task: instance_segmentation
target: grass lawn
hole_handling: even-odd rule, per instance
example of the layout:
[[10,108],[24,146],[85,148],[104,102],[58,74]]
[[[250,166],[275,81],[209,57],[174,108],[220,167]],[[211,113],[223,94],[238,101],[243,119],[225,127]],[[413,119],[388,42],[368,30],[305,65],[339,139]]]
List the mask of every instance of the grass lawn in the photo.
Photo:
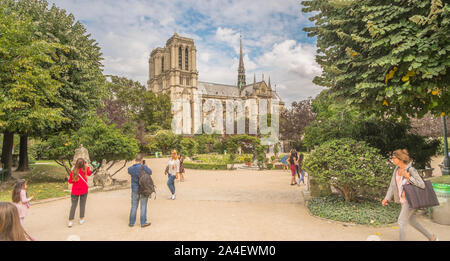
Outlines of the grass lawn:
[[[63,167],[60,166],[55,163],[55,165],[51,164],[47,165],[37,165],[35,164],[29,166],[33,169],[22,177],[27,180],[28,187],[27,192],[28,197],[33,195],[35,200],[41,200],[45,199],[65,196],[70,194],[70,192],[64,192],[67,188],[66,176],[67,175]],[[0,201],[6,201],[10,202],[12,197],[12,191],[14,187],[14,183],[5,183],[0,188]]]

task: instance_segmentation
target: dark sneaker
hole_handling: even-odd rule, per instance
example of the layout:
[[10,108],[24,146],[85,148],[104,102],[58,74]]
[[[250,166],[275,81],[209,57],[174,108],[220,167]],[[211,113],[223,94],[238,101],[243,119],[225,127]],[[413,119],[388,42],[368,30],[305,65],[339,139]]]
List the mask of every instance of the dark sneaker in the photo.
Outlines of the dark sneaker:
[[129,223],[129,227],[134,227],[134,225],[130,224]]
[[151,225],[151,223],[146,223],[140,226],[143,227],[141,228],[146,227]]

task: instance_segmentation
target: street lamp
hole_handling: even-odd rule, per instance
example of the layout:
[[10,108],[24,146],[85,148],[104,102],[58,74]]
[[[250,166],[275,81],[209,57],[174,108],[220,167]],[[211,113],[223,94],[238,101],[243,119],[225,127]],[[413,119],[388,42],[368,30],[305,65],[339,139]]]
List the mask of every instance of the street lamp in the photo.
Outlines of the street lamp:
[[444,158],[442,171],[442,175],[449,175],[450,173],[450,161],[448,153],[447,133],[446,123],[446,115],[442,116],[443,129],[444,145]]

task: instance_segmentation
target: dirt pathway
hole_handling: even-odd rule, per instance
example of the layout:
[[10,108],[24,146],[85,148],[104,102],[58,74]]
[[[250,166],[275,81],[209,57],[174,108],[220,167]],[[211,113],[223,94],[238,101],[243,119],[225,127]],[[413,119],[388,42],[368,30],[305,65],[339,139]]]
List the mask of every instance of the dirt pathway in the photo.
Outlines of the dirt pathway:
[[[150,159],[149,162],[157,188],[157,199],[149,201],[148,219],[153,225],[143,229],[138,226],[128,228],[128,220],[130,208],[130,189],[89,194],[86,213],[86,224],[78,225],[78,218],[71,229],[66,226],[71,200],[68,198],[41,204],[32,205],[25,220],[25,226],[28,232],[41,240],[65,240],[72,235],[76,235],[82,240],[184,240],[256,240],[260,241],[309,240],[366,240],[368,236],[378,233],[382,240],[397,240],[399,231],[391,226],[375,228],[364,226],[346,226],[310,216],[303,202],[301,191],[305,186],[289,186],[290,174],[286,171],[251,171],[247,170],[231,171],[214,171],[188,170],[184,182],[175,184],[177,199],[173,201],[168,199],[170,194],[166,185],[167,179],[163,172],[167,159]],[[420,216],[419,221],[428,229],[437,233],[441,240],[450,240],[450,227],[436,224]],[[425,240],[423,236],[410,227],[407,236],[407,240]],[[124,179],[130,179],[125,170],[115,176]]]

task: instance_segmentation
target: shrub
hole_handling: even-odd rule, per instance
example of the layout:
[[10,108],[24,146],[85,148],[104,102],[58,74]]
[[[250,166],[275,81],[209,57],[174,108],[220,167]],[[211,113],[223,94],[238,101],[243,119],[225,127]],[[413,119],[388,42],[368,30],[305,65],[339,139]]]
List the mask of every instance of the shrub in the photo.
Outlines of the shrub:
[[330,186],[328,183],[321,184],[317,182],[314,178],[315,177],[310,176],[309,179],[310,185],[311,197],[326,197],[331,195],[332,193]]
[[435,155],[440,143],[439,140],[433,139],[426,139],[418,135],[413,134],[407,136],[404,140],[404,146],[408,151],[410,156],[413,160],[413,166],[417,169],[424,169],[427,167],[431,168],[431,157]]
[[329,98],[325,92],[313,100],[313,106],[318,113],[318,119],[305,128],[305,135],[302,144],[311,149],[328,141],[334,139],[349,138],[360,141],[364,141],[370,146],[379,149],[381,155],[387,158],[397,149],[407,148],[413,161],[414,168],[423,169],[430,166],[431,157],[435,155],[438,145],[438,141],[428,140],[424,137],[410,133],[411,128],[409,123],[405,122],[399,122],[393,119],[380,119],[372,116],[368,116],[359,113],[358,109],[336,101]]
[[[440,137],[436,139],[439,140],[439,146],[436,152],[436,155],[440,156],[444,155],[444,139],[443,137]],[[450,137],[447,137],[447,143],[449,147],[450,145]]]
[[267,169],[271,170],[271,168],[272,170],[274,165],[272,163],[268,163],[267,165]]
[[276,143],[274,147],[274,154],[277,155],[278,155],[279,151],[279,143]]
[[266,157],[265,151],[267,150],[267,146],[260,145],[256,145],[256,150],[255,150],[257,162],[259,169],[263,169],[264,163],[265,163],[269,160]]
[[182,138],[181,142],[180,143],[180,153],[186,156],[191,157],[196,153],[197,153],[197,148],[198,144],[197,143],[194,139],[190,138]]
[[[331,140],[320,146],[312,152],[310,156],[305,159],[305,167],[307,172],[320,184],[326,184],[333,185],[344,196],[346,201],[351,201],[363,192],[371,191],[369,197],[376,198],[383,194],[388,187],[393,169],[392,164],[389,164],[387,160],[380,155],[378,150],[369,146],[364,142],[354,140],[345,138],[343,139]],[[374,189],[363,189],[367,187]]]
[[154,146],[160,151],[164,154],[168,154],[168,153],[171,149],[175,149],[178,147],[179,143],[179,138],[170,130],[160,130],[159,132],[158,130],[154,138],[156,144]]

